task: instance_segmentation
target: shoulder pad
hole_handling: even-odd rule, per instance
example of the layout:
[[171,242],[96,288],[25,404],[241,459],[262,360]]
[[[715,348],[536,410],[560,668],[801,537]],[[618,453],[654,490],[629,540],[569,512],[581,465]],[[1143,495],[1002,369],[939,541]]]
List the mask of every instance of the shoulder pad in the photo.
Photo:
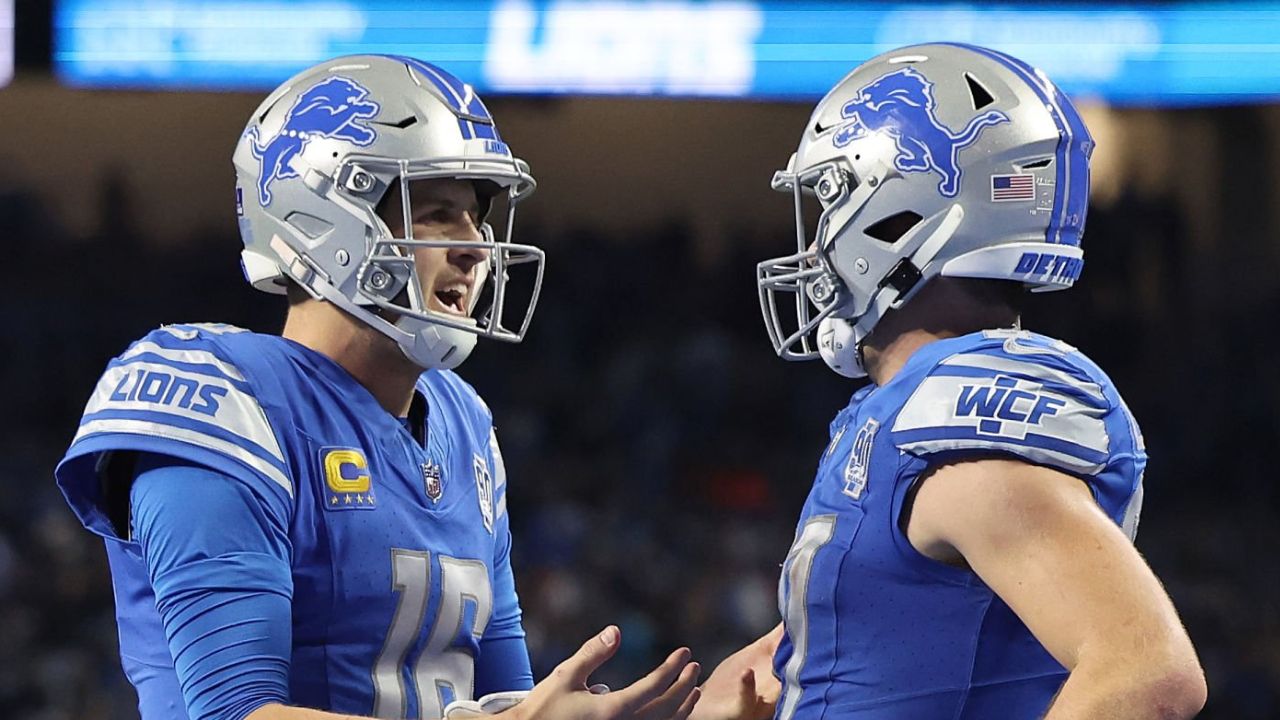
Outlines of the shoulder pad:
[[906,400],[892,427],[893,441],[901,450],[922,456],[961,452],[1006,452],[1033,462],[1081,474],[1095,474],[1105,466],[1111,447],[1104,417],[1113,407],[1101,384],[1069,356],[1070,348],[1020,345],[1026,352],[1010,353],[1006,348],[986,346],[952,354],[933,366]]
[[424,372],[419,378],[418,386],[422,392],[429,392],[431,388],[455,401],[460,410],[487,423],[492,423],[492,414],[487,404],[473,386],[452,370],[436,369]]
[[160,333],[168,334],[181,340],[196,340],[203,335],[205,337],[249,332],[247,330],[232,325],[220,323],[190,323],[188,324],[176,324],[162,326],[147,336],[144,340]]
[[507,475],[504,461],[498,442],[491,411],[474,387],[451,370],[429,370],[420,376],[418,389],[425,394],[439,398],[445,398],[454,405],[454,409],[474,433],[473,438],[478,444],[474,449],[482,454],[487,448],[489,457],[487,461],[493,484],[492,489],[495,500],[494,517],[500,519],[506,512],[506,489]]
[[109,364],[87,405],[68,457],[123,449],[162,452],[219,464],[225,458],[257,472],[293,495],[286,461],[277,437],[251,383],[235,362],[235,353],[223,340],[224,335],[245,331],[226,325],[176,325],[158,329],[134,344]]

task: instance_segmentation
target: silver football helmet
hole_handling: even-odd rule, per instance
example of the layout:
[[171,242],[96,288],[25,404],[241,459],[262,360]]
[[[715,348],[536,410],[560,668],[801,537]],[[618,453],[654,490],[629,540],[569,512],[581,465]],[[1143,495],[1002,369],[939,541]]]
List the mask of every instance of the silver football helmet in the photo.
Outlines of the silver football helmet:
[[[535,189],[527,164],[511,155],[482,101],[470,87],[437,66],[402,56],[362,55],[334,59],[297,74],[268,96],[254,113],[235,149],[237,208],[243,243],[242,264],[247,280],[259,290],[283,294],[292,280],[316,298],[329,302],[394,340],[410,360],[424,368],[453,368],[466,359],[479,335],[509,342],[520,342],[528,328],[541,288],[544,254],[539,248],[510,242],[516,204]],[[413,237],[411,181],[433,178],[474,180],[484,216],[499,204],[506,207],[499,234],[486,219],[479,229],[482,240],[417,239]],[[484,249],[488,255],[471,290],[469,314],[448,314],[430,309],[419,282],[413,249],[420,247]],[[526,306],[513,328],[505,325],[510,267],[530,263],[533,281]],[[395,237],[376,210],[392,185],[398,185],[405,236]],[[488,296],[485,309],[475,312],[481,294]]]
[[[817,106],[786,169],[775,174],[772,187],[794,195],[797,252],[759,263],[757,278],[762,312],[774,349],[786,360],[804,360],[822,356],[835,371],[850,377],[864,376],[860,346],[888,311],[903,306],[931,277],[942,276],[1011,280],[1038,292],[1071,287],[1084,264],[1080,242],[1085,223],[1092,139],[1074,106],[1041,72],[1008,55],[976,46],[930,44],[903,48],[872,58],[845,77]],[[808,197],[815,197],[820,211],[811,239],[808,234],[804,209]],[[780,305],[794,303],[796,325],[784,321]]]

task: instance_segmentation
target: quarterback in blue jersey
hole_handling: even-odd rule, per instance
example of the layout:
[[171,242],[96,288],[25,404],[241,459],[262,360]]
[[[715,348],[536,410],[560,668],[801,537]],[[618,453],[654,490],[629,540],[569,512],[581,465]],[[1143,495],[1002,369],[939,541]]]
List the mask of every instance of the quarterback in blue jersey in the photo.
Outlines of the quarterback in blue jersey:
[[[776,351],[789,360],[821,358],[842,376],[871,378],[836,417],[781,575],[779,596],[784,629],[772,663],[780,683],[776,719],[924,720],[1186,718],[1200,710],[1207,690],[1195,652],[1163,588],[1134,547],[1146,459],[1139,427],[1109,378],[1079,351],[1060,341],[1019,329],[1022,293],[1069,288],[1080,275],[1092,139],[1070,101],[1040,72],[1007,55],[971,46],[936,44],[904,48],[869,60],[842,80],[816,107],[788,167],[774,176],[774,187],[794,195],[798,232],[796,253],[759,264],[761,308]],[[812,198],[818,208],[816,228],[806,228],[802,206]],[[716,670],[703,701],[713,698],[710,685],[737,679]],[[772,681],[762,668],[755,682]]]
[[[56,479],[84,526],[107,538],[125,673],[137,689],[143,719],[296,720],[339,717],[424,718],[499,712],[513,718],[685,718],[698,698],[695,664],[681,648],[646,678],[611,694],[590,691],[586,677],[618,648],[619,631],[611,626],[534,687],[512,572],[506,472],[489,410],[473,389],[452,372],[481,336],[519,342],[535,307],[543,257],[539,248],[511,243],[511,214],[535,186],[526,164],[511,155],[486,108],[470,87],[434,65],[403,57],[358,55],[327,62],[290,79],[255,111],[234,153],[245,275],[257,288],[289,296],[290,310],[282,336],[260,335],[224,325],[173,325],[144,336],[109,364],[92,396]],[[533,272],[531,298],[510,328],[506,323],[509,275],[520,264]]]

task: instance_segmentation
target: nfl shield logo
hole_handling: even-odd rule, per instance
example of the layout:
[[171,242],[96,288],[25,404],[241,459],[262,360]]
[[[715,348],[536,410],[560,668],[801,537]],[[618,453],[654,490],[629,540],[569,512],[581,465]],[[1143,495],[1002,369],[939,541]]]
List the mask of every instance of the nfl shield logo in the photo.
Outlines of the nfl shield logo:
[[424,482],[424,486],[426,495],[433,503],[437,502],[441,499],[443,492],[443,484],[442,473],[440,465],[432,461],[428,461],[421,466]]

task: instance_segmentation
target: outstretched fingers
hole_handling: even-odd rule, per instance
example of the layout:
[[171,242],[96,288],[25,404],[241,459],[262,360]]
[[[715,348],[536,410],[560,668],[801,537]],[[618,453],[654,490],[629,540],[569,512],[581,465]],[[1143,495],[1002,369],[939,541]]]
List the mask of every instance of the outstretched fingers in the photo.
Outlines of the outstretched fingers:
[[618,627],[610,625],[596,636],[589,639],[571,656],[555,668],[552,674],[559,683],[572,689],[585,689],[587,681],[591,674],[612,657],[619,647],[620,633]]
[[671,720],[686,720],[691,714],[695,706],[701,697],[701,692],[700,688],[695,687],[685,700],[671,717]]
[[666,720],[675,716],[682,705],[693,695],[700,692],[696,687],[700,672],[700,665],[695,662],[689,662],[682,670],[670,687],[657,698],[644,705],[637,714],[647,720]]
[[625,710],[647,718],[666,718],[672,716],[694,690],[700,670],[699,664],[690,661],[691,654],[688,648],[680,648],[675,651],[660,665],[644,677],[627,687],[612,694]]

